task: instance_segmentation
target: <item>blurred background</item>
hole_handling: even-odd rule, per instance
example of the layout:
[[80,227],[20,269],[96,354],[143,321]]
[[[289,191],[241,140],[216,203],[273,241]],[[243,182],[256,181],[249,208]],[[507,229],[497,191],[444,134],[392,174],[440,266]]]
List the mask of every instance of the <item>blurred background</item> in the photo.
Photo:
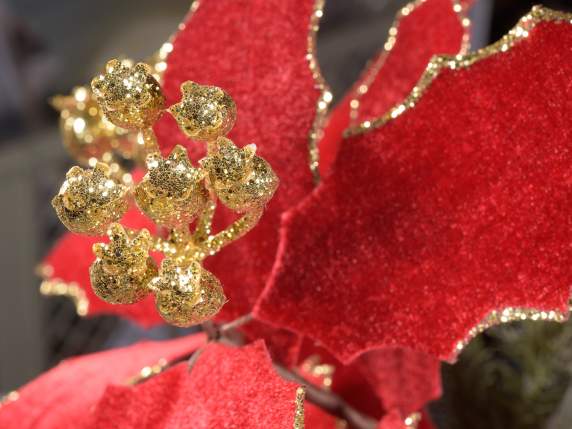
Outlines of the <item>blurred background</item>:
[[[72,162],[63,149],[57,125],[58,114],[46,102],[50,96],[60,93],[67,94],[73,86],[84,84],[112,57],[121,55],[136,59],[148,58],[169,37],[189,8],[190,0],[137,0],[137,6],[126,0],[0,0],[0,251],[0,395],[19,386],[66,357],[131,343],[142,338],[157,338],[180,335],[180,330],[165,328],[143,331],[128,323],[108,316],[85,320],[78,317],[72,304],[64,298],[44,298],[37,292],[40,282],[33,269],[64,230],[49,204]],[[444,366],[446,394],[432,409],[441,427],[533,428],[546,421],[550,428],[572,427],[572,417],[565,412],[572,407],[572,394],[566,394],[571,366],[570,327],[516,324],[487,332],[472,344],[455,367]],[[385,42],[387,32],[398,9],[406,4],[407,0],[328,0],[318,39],[318,55],[324,75],[338,97],[353,83],[366,63]],[[481,47],[505,34],[536,2],[523,0],[479,0],[473,12],[473,48]],[[572,2],[568,0],[546,0],[544,4],[555,9],[572,10]],[[500,379],[508,387],[506,392],[497,386]],[[486,417],[490,422],[484,427],[481,420]],[[475,383],[485,383],[479,391]],[[467,410],[466,403],[475,405]]]

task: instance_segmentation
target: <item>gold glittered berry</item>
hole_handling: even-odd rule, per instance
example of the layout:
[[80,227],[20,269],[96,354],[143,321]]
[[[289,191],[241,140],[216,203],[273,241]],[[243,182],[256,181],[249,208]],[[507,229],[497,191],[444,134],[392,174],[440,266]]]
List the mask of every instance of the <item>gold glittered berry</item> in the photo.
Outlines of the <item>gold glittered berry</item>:
[[213,86],[204,86],[191,81],[187,81],[181,85],[181,89],[183,96],[181,102],[170,107],[169,111],[175,118],[180,128],[188,137],[201,141],[208,141],[215,140],[217,137],[226,135],[233,128],[236,118],[236,106],[233,100],[228,93],[217,87]]
[[193,261],[184,266],[176,264],[173,260],[166,258],[162,262],[159,274],[151,283],[150,287],[155,294],[157,309],[161,316],[169,323],[176,326],[185,327],[201,323],[210,319],[219,311],[226,301],[222,287],[218,279],[211,273],[203,268],[199,262]]
[[204,174],[202,170],[193,167],[188,157],[187,150],[178,144],[167,158],[162,158],[159,153],[154,153],[148,156],[146,161],[148,172],[135,189],[135,197],[138,207],[158,224],[165,226],[174,227],[190,223],[204,207],[209,196],[203,183]]
[[111,172],[109,166],[98,162],[94,169],[83,169],[76,166],[71,168],[66,175],[66,179],[60,189],[59,193],[53,198],[52,203],[60,220],[72,232],[90,235],[104,235],[110,223],[120,219],[127,210],[128,204],[126,197],[128,189],[111,178]]
[[220,136],[216,142],[216,149],[200,162],[207,171],[209,183],[218,198],[229,208],[241,212],[261,208],[271,199],[279,184],[278,178],[268,163],[262,158],[255,155],[256,145],[248,145],[240,149],[230,140]]
[[97,102],[93,99],[91,90],[85,87],[75,87],[70,96],[56,96],[51,99],[51,105],[60,112],[60,130],[62,134],[64,145],[72,157],[85,165],[93,158],[100,160],[113,150],[113,143],[118,137],[116,133],[117,127],[105,120]]
[[152,246],[152,238],[149,232],[143,229],[131,240],[126,231],[121,225],[114,223],[109,228],[107,233],[110,240],[109,244],[98,243],[94,245],[93,250],[97,258],[90,268],[90,276],[92,287],[96,295],[105,301],[112,304],[130,304],[140,301],[149,293],[148,284],[157,274],[158,270],[154,261],[149,255],[149,251]]
[[143,63],[138,63],[133,66],[114,58],[106,64],[105,73],[93,79],[91,84],[93,92],[106,117],[114,124],[120,127],[128,129],[143,129],[151,127],[161,116],[165,107],[165,99],[159,84],[153,76],[151,67]]

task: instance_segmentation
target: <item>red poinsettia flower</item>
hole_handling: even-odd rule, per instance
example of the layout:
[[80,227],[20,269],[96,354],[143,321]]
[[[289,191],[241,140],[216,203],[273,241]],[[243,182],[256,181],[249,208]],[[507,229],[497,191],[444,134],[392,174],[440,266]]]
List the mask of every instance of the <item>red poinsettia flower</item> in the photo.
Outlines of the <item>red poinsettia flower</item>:
[[[309,37],[314,37],[315,27],[321,14],[321,1],[221,1],[203,0],[173,40],[173,49],[168,59],[163,86],[169,104],[176,102],[180,96],[179,85],[187,79],[219,86],[231,93],[239,108],[238,120],[231,137],[240,144],[256,142],[259,152],[274,166],[282,184],[259,225],[245,237],[208,261],[209,267],[223,282],[229,300],[218,318],[230,320],[251,310],[263,290],[273,266],[278,247],[281,216],[314,189],[311,170],[308,166],[310,135],[319,136],[324,122],[324,105],[329,99],[323,92]],[[320,146],[322,157],[320,168],[325,173],[335,156],[343,131],[350,122],[350,109],[355,122],[381,114],[407,95],[420,77],[431,57],[439,53],[457,54],[465,48],[467,30],[462,8],[451,0],[426,0],[404,8],[397,26],[390,31],[391,39],[331,117]],[[151,299],[129,306],[113,306],[99,300],[92,294],[87,270],[94,257],[91,252],[93,239],[68,234],[44,261],[51,266],[51,278],[79,285],[89,302],[88,314],[110,313],[123,315],[146,326],[161,323]],[[269,347],[276,360],[290,364],[298,363],[302,337],[257,321],[243,329],[249,338],[267,338]],[[384,384],[389,375],[376,368],[377,357],[395,363],[403,377],[407,377],[404,368],[410,368],[409,355],[381,350],[379,356],[372,352],[367,358],[344,369],[339,361],[334,391],[347,392],[343,379],[355,379],[356,371],[368,375],[373,371]],[[420,398],[414,407],[395,405],[375,384],[372,388],[382,399],[375,407],[396,412],[404,418],[434,397],[439,388],[437,360],[424,368],[425,374],[415,374],[413,385],[425,385],[425,379],[431,386],[428,391],[419,388]],[[190,145],[171,118],[167,116],[155,126],[161,148],[167,153],[175,144],[185,144],[195,161],[202,156],[201,145]],[[149,227],[142,216],[130,211],[122,222],[134,228]],[[349,105],[353,99],[359,100],[359,109]],[[220,224],[228,223],[228,219],[221,215]],[[71,254],[75,263],[69,264]]]
[[[298,364],[304,356],[303,341],[322,343],[340,371],[362,374],[380,399],[381,427],[391,428],[439,394],[438,358],[452,359],[469,337],[492,323],[526,317],[562,319],[570,292],[570,220],[566,209],[570,196],[567,116],[570,112],[571,49],[572,28],[555,15],[537,9],[505,41],[476,55],[454,57],[466,48],[467,21],[464,15],[469,1],[425,0],[406,7],[385,48],[329,118],[325,117],[328,100],[312,49],[321,2],[312,0],[203,0],[175,37],[163,83],[168,105],[179,100],[181,82],[192,80],[225,88],[237,102],[239,117],[231,136],[238,144],[256,143],[260,154],[271,163],[282,183],[259,225],[253,231],[206,262],[209,269],[221,279],[229,300],[217,318],[228,321],[252,311],[257,321],[245,331],[249,339],[267,337],[270,350],[287,364]],[[80,249],[73,274],[66,250],[48,256],[54,277],[76,282],[91,297],[87,271],[94,257]],[[109,312],[126,315],[148,326],[159,321],[150,301],[117,307],[90,301],[89,313]],[[164,117],[155,128],[162,151],[168,152],[175,144],[185,145],[196,162],[204,153],[182,136],[172,118]],[[139,394],[151,398],[167,386],[158,381],[118,393],[130,405]],[[315,189],[316,159],[310,156],[319,142],[323,180]],[[183,386],[181,370],[173,369],[164,382]],[[360,123],[360,132],[344,140],[341,132]],[[77,239],[77,249],[91,247],[89,239]],[[228,225],[230,215],[222,214],[216,222]],[[434,54],[453,55],[430,62]],[[174,397],[174,408],[188,406]],[[335,390],[343,394],[341,381]]]

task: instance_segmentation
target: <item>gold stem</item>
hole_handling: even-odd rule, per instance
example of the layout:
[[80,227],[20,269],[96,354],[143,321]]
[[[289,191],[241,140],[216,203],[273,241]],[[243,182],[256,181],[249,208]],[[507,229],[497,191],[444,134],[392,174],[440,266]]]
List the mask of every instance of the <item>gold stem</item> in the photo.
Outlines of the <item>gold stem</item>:
[[204,248],[205,256],[212,256],[229,244],[245,235],[248,232],[257,224],[263,213],[263,208],[258,208],[251,211],[247,212],[240,218],[234,222],[224,230],[211,237],[210,235],[202,247]]
[[196,228],[192,236],[193,242],[199,245],[205,242],[211,234],[212,230],[212,222],[216,207],[216,202],[212,199],[208,201],[206,206],[203,210],[197,222]]
[[160,151],[155,134],[151,126],[148,128],[144,128],[140,130],[140,135],[142,139],[146,155],[154,153],[159,153]]

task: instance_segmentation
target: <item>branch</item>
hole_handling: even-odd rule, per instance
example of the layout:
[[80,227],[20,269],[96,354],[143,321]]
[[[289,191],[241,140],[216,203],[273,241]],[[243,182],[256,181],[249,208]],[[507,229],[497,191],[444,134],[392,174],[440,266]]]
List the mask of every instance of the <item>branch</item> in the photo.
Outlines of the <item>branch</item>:
[[[299,374],[277,363],[273,363],[273,365],[279,375],[283,378],[306,387],[306,396],[307,400],[330,414],[342,419],[348,422],[349,426],[355,429],[376,429],[378,425],[378,421],[374,418],[364,414],[357,410],[347,403],[335,393],[319,388],[311,383]],[[253,314],[249,313],[223,325],[218,325],[213,322],[208,322],[202,325],[209,338],[209,341],[220,342],[236,347],[242,346],[245,342],[237,334],[236,328],[244,325],[253,320]],[[189,362],[190,369],[195,363],[200,355],[201,349],[190,357]]]
[[340,397],[334,393],[319,388],[313,385],[300,375],[280,365],[275,363],[274,366],[279,375],[285,379],[306,386],[306,396],[307,400],[330,414],[338,417],[348,422],[349,426],[355,429],[376,429],[378,426],[378,421],[370,416],[363,414],[348,404]]

